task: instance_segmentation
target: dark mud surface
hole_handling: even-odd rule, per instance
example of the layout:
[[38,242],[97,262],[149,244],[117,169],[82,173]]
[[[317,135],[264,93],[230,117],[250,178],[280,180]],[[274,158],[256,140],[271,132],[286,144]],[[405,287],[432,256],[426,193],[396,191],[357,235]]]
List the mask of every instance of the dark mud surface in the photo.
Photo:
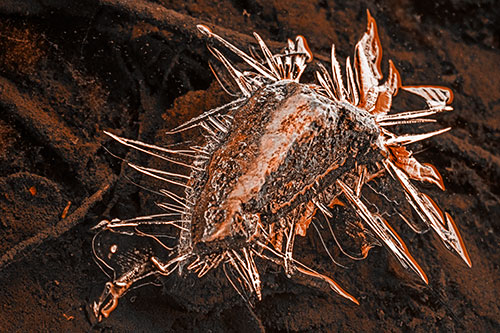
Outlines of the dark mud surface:
[[[103,0],[97,1],[27,0],[1,0],[0,9],[0,256],[0,332],[45,332],[94,331],[119,332],[214,331],[444,331],[499,331],[500,247],[500,79],[500,11],[497,1],[446,0],[358,2],[308,1],[191,1]],[[333,293],[324,293],[288,280],[278,268],[266,267],[263,300],[250,312],[217,270],[201,279],[169,280],[165,289],[149,286],[128,293],[110,318],[95,326],[87,307],[101,291],[106,277],[92,260],[90,228],[103,218],[125,218],[154,212],[154,198],[130,183],[124,176],[128,171],[102,147],[111,145],[103,130],[151,142],[160,142],[162,130],[173,127],[202,112],[231,100],[219,87],[207,66],[211,58],[194,24],[203,22],[241,47],[249,43],[252,30],[258,32],[274,49],[289,37],[304,35],[317,58],[327,60],[333,42],[341,59],[350,54],[365,28],[367,7],[377,21],[384,53],[383,70],[391,58],[400,72],[404,84],[438,84],[453,88],[455,111],[438,116],[440,126],[453,126],[453,130],[420,146],[419,160],[434,163],[442,173],[447,192],[426,188],[436,201],[454,216],[474,263],[470,270],[458,257],[446,250],[438,238],[431,233],[416,236],[403,226],[397,227],[430,279],[427,287],[407,272],[383,249],[374,249],[367,260],[355,263],[352,269],[344,270],[333,266],[313,235],[299,240],[297,245],[305,254],[305,260],[320,266],[361,301],[357,307]],[[127,158],[145,158],[130,151]]]

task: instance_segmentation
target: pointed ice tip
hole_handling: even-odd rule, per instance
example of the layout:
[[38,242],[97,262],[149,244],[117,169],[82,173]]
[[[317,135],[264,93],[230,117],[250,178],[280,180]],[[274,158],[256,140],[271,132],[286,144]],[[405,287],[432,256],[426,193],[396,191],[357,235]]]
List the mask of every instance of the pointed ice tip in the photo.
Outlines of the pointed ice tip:
[[[403,252],[405,255],[407,260],[406,263],[413,272],[415,272],[426,285],[429,283],[428,278],[426,274],[415,259],[412,257],[406,246],[402,242],[403,248]],[[401,240],[398,235],[399,240],[401,241]]]
[[103,133],[108,136],[120,142],[121,138],[118,136],[112,133],[105,130],[104,129]]
[[307,55],[307,59],[306,62],[310,63],[313,59],[313,54],[308,45],[307,41],[305,37],[301,35],[297,35],[295,41],[295,43],[297,47],[297,49],[303,52]]
[[472,263],[464,243],[462,238],[454,221],[450,215],[446,211],[445,213],[448,230],[452,235],[455,241],[449,241],[447,242],[460,256],[468,266],[470,268],[472,267]]
[[359,306],[360,304],[358,300],[352,296],[348,299],[350,300],[354,303]]
[[428,181],[436,185],[443,191],[445,191],[445,188],[443,179],[439,172],[435,166],[429,163],[423,163],[422,165],[429,168],[430,170],[430,176],[425,178],[424,180]]
[[326,281],[330,284],[330,288],[336,292],[340,295],[354,303],[358,305],[359,306],[360,304],[358,300],[353,296],[347,292],[342,288],[334,281],[330,279],[329,279]]
[[208,37],[211,37],[212,35],[212,30],[206,26],[202,24],[198,24],[197,27],[198,31],[199,31],[204,35]]
[[369,9],[366,10],[367,16],[367,20],[369,21],[372,17],[372,16]]
[[470,269],[472,266],[472,262],[471,264],[470,258],[466,257],[468,258],[466,259],[462,257]]
[[121,143],[126,143],[127,141],[127,139],[122,138],[112,133],[107,131],[103,131],[104,133],[105,134],[115,140]]
[[420,272],[419,273],[420,278],[426,283],[424,284],[428,285],[429,283],[428,278],[423,270]]
[[103,220],[101,221],[96,225],[92,227],[91,226],[91,230],[98,230],[103,228],[109,224],[110,222],[107,220]]
[[367,30],[368,32],[371,28],[371,26],[372,22],[375,26],[376,29],[376,22],[372,15],[371,14],[368,8],[367,10]]

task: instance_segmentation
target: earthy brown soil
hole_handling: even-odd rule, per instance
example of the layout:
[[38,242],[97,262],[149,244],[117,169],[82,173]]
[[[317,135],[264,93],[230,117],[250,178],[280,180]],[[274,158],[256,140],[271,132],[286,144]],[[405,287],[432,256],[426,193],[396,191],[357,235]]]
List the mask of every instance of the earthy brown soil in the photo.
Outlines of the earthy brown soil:
[[[215,1],[79,0],[0,0],[0,332],[36,332],[102,331],[111,332],[217,331],[444,331],[494,332],[500,329],[499,293],[500,289],[500,155],[500,9],[496,0],[397,0],[352,2],[280,0]],[[269,266],[264,278],[265,298],[250,311],[217,270],[202,279],[168,279],[164,289],[150,286],[129,293],[109,319],[97,325],[88,313],[88,305],[100,293],[106,277],[92,260],[90,228],[103,218],[136,216],[153,212],[155,198],[133,185],[124,176],[128,171],[102,147],[111,145],[103,130],[153,142],[161,140],[161,130],[179,124],[195,115],[231,100],[218,86],[208,68],[210,56],[194,24],[205,23],[240,46],[246,45],[255,30],[275,48],[288,37],[303,34],[319,60],[328,59],[331,42],[335,44],[341,59],[350,54],[365,28],[367,7],[377,21],[384,52],[384,70],[389,58],[396,63],[405,84],[440,84],[455,90],[454,112],[438,116],[440,126],[452,126],[454,130],[419,147],[419,160],[434,162],[444,177],[447,192],[426,188],[436,201],[454,216],[474,263],[470,270],[431,233],[415,235],[402,225],[398,229],[431,281],[427,287],[403,269],[384,249],[373,250],[369,258],[345,270],[333,266],[313,235],[298,241],[306,261],[320,267],[361,301],[357,307],[333,293],[325,293],[288,280],[280,270]],[[124,149],[114,145],[112,150],[127,154]],[[128,158],[143,158],[130,151]]]

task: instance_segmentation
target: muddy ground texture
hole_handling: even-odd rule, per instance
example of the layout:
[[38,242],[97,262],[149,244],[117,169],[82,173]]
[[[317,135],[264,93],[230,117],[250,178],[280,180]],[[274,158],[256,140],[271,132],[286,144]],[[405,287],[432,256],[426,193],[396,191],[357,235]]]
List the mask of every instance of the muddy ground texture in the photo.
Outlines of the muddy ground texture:
[[[499,294],[500,146],[500,12],[496,1],[440,0],[387,0],[374,5],[370,2],[294,1],[182,1],[110,0],[80,1],[2,0],[0,9],[0,332],[29,331],[149,331],[375,331],[497,331],[500,326]],[[129,293],[109,319],[97,325],[88,313],[88,305],[99,295],[107,278],[93,261],[91,251],[92,227],[103,218],[124,218],[153,213],[155,197],[135,186],[125,176],[130,172],[103,148],[112,145],[102,130],[151,142],[160,142],[163,131],[230,100],[217,84],[207,65],[212,59],[194,25],[203,22],[242,48],[252,41],[251,32],[256,31],[277,50],[288,37],[303,34],[319,60],[327,60],[333,42],[341,59],[352,54],[354,46],[365,29],[367,7],[377,21],[384,53],[383,70],[391,58],[400,72],[404,84],[438,84],[453,88],[455,111],[438,116],[440,126],[452,126],[454,130],[418,146],[420,160],[434,163],[443,176],[447,192],[424,188],[445,209],[455,217],[473,262],[471,270],[455,255],[447,251],[433,232],[417,236],[402,225],[396,226],[431,281],[426,287],[382,249],[373,250],[368,258],[346,270],[333,266],[313,235],[298,241],[307,262],[320,267],[360,301],[359,307],[335,294],[311,289],[286,278],[280,269],[269,267],[264,275],[264,298],[252,311],[237,297],[218,269],[201,280],[192,278],[168,282],[166,288],[148,286]],[[113,150],[137,161],[145,158],[115,145]]]

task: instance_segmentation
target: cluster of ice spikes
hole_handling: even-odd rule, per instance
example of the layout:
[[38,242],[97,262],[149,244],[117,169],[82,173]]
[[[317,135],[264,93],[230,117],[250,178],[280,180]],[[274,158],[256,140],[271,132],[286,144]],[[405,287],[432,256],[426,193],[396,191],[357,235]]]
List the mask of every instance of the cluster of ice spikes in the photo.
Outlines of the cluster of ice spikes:
[[[273,54],[258,34],[254,33],[263,57],[253,52],[248,55],[203,25],[198,25],[199,31],[209,39],[220,44],[243,60],[252,70],[241,70],[214,46],[208,46],[211,53],[222,63],[237,87],[236,92],[222,84],[221,73],[211,68],[222,87],[230,94],[239,97],[235,101],[204,113],[167,133],[176,134],[195,128],[203,129],[206,141],[204,145],[192,145],[182,149],[162,147],[120,137],[108,132],[105,133],[122,144],[188,170],[188,174],[161,170],[140,166],[126,161],[130,167],[141,173],[175,187],[182,191],[162,189],[158,193],[169,200],[158,204],[166,213],[125,220],[102,221],[97,227],[102,230],[94,240],[94,252],[98,263],[102,268],[113,272],[113,281],[108,283],[99,301],[94,304],[94,312],[98,318],[107,317],[116,306],[118,298],[124,295],[135,282],[156,275],[170,275],[173,271],[186,269],[202,276],[222,263],[227,277],[236,290],[247,300],[249,293],[261,298],[261,281],[254,258],[258,257],[275,262],[284,267],[286,274],[299,273],[325,281],[336,292],[356,303],[356,299],[341,288],[336,282],[308,267],[292,257],[294,239],[296,235],[304,235],[310,224],[317,228],[313,221],[314,214],[318,209],[325,217],[332,218],[331,209],[338,200],[338,193],[330,204],[313,199],[305,205],[301,217],[284,227],[277,237],[272,225],[264,226],[256,215],[240,217],[239,221],[227,222],[215,232],[205,229],[202,241],[210,242],[224,235],[231,235],[230,227],[245,235],[251,244],[238,249],[233,248],[208,254],[194,251],[193,239],[192,212],[197,200],[195,187],[204,174],[212,155],[234,125],[232,114],[262,88],[280,82],[298,82],[313,56],[304,37],[298,36],[295,41],[289,40],[282,53]],[[407,145],[447,132],[451,128],[420,134],[398,135],[388,129],[395,126],[436,122],[427,116],[451,110],[452,92],[447,88],[435,86],[402,86],[399,74],[392,61],[389,61],[389,73],[384,83],[381,68],[382,51],[375,21],[368,12],[367,30],[356,45],[353,66],[349,57],[345,60],[345,81],[332,44],[330,71],[320,64],[316,75],[319,85],[307,84],[317,93],[339,105],[347,105],[369,115],[376,123],[379,135],[375,145],[382,157],[378,172],[372,175],[365,166],[356,171],[358,179],[354,185],[348,185],[346,180],[337,179],[333,185],[343,194],[356,214],[368,227],[366,234],[373,235],[390,250],[403,266],[412,270],[427,284],[428,279],[400,237],[381,214],[369,208],[370,203],[362,196],[362,187],[383,173],[400,185],[399,190],[420,218],[419,224],[408,218],[400,217],[417,233],[433,229],[448,249],[453,250],[471,267],[471,261],[454,221],[447,212],[443,212],[429,196],[419,190],[412,181],[431,183],[444,190],[442,177],[433,165],[418,162]],[[107,244],[102,234],[104,230],[127,237],[136,236],[151,239],[170,254],[163,257],[150,251],[136,248],[121,255],[117,250],[123,245]],[[426,109],[392,113],[392,99],[400,90],[422,97],[427,103]],[[166,244],[164,230],[147,231],[159,227],[178,229],[179,235],[172,246]],[[205,219],[216,220],[215,211],[206,210]],[[372,246],[365,244],[360,259],[365,257]],[[341,252],[351,257],[342,248],[332,233]],[[226,272],[226,267],[231,267],[231,272]]]
[[[387,172],[400,182],[408,201],[425,224],[437,233],[447,248],[455,250],[470,268],[471,261],[459,232],[452,218],[447,212],[443,213],[434,201],[412,184],[411,180],[433,183],[444,191],[445,189],[441,175],[433,165],[419,162],[405,146],[447,132],[449,128],[421,134],[397,135],[388,130],[391,126],[427,123],[437,121],[426,117],[442,112],[454,110],[449,104],[453,101],[453,92],[445,87],[425,85],[417,86],[402,86],[400,75],[393,62],[389,59],[389,72],[385,83],[380,83],[383,77],[381,69],[382,50],[375,20],[367,10],[367,30],[355,47],[354,70],[350,58],[346,58],[346,83],[343,79],[340,65],[335,54],[335,45],[331,49],[331,73],[321,64],[316,76],[321,87],[320,92],[336,101],[348,103],[373,115],[380,129],[379,147],[386,158],[383,163]],[[208,37],[216,40],[240,57],[244,62],[253,68],[255,72],[239,71],[217,48],[209,47],[213,54],[223,64],[238,86],[242,94],[247,97],[262,86],[267,81],[292,80],[298,82],[306,67],[306,63],[312,61],[313,55],[303,36],[297,36],[295,43],[290,38],[282,54],[272,54],[260,36],[254,33],[264,56],[264,61],[256,55],[250,56],[222,38],[203,25],[198,25],[199,31]],[[360,216],[388,246],[405,267],[410,267],[427,283],[427,277],[399,237],[382,216],[371,213],[366,206],[348,186],[339,181],[343,191],[356,208]],[[428,108],[419,110],[391,113],[392,100],[400,89],[424,98]],[[417,232],[422,232],[421,228],[405,219],[409,226]]]

